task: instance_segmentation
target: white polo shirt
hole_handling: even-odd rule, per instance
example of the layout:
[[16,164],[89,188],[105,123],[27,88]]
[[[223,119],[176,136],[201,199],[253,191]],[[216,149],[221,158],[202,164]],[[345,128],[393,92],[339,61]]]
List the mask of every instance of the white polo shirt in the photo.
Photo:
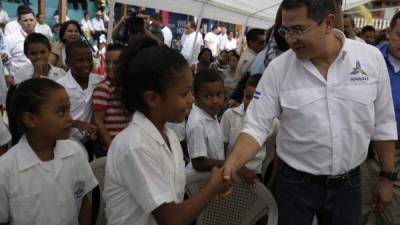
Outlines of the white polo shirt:
[[108,152],[105,179],[105,188],[104,195],[106,203],[106,214],[109,225],[158,225],[151,213],[162,204],[174,202],[179,203],[183,200],[185,184],[185,173],[183,155],[181,147],[178,138],[172,130],[165,128],[165,133],[168,139],[170,148],[168,147],[160,133],[151,121],[140,112],[138,110],[133,116],[132,120],[126,129],[119,133],[112,142]]
[[213,56],[216,57],[218,56],[218,47],[220,40],[219,36],[216,34],[212,32],[207,32],[204,38],[204,41],[206,45],[211,51]]
[[[92,112],[92,95],[94,90],[98,83],[105,79],[103,78],[105,77],[92,73],[89,76],[88,86],[84,91],[71,74],[71,70],[69,70],[66,75],[57,81],[60,84],[65,88],[69,96],[70,102],[70,112],[73,120],[77,120],[89,123],[91,122]],[[72,137],[80,141],[84,139],[84,137],[77,128],[73,128],[72,133]]]
[[92,19],[91,22],[92,27],[94,31],[105,31],[105,28],[103,19],[97,19],[96,17]]
[[199,32],[197,37],[196,39],[196,43],[192,52],[193,45],[195,38],[196,32],[193,32],[190,34],[183,35],[181,40],[182,46],[181,53],[187,61],[188,61],[189,65],[195,64],[198,61],[197,58],[201,50],[201,46],[205,43],[203,43],[203,39],[201,33]]
[[[20,83],[31,78],[34,72],[34,69],[32,64],[28,64],[23,66],[16,71],[14,76],[15,80],[15,83]],[[50,69],[47,75],[47,76],[42,75],[39,77],[43,78],[47,78],[56,81],[65,76],[66,74],[65,70],[64,70],[61,68],[53,66],[50,64],[49,63]]]
[[35,27],[35,31],[38,33],[40,33],[44,35],[50,39],[53,37],[53,33],[50,27],[50,26],[45,23],[41,24],[37,22]]
[[[224,160],[225,158],[222,129],[217,119],[212,117],[203,110],[196,105],[194,103],[187,122],[186,129],[187,147],[190,159],[196,159],[194,158],[204,157],[209,159],[220,160]],[[191,172],[195,170],[194,169],[191,161],[187,166],[187,172]]]
[[164,40],[164,44],[168,46],[168,47],[172,47],[171,46],[173,35],[171,30],[168,26],[164,26],[161,30],[161,31],[163,34]]
[[44,162],[39,159],[30,146],[24,135],[16,145],[0,157],[0,223],[5,223],[10,222],[11,225],[39,225],[43,224],[60,225],[79,225],[78,217],[81,207],[81,203],[84,196],[95,187],[98,183],[94,176],[81,147],[76,143],[69,140],[58,140],[54,150],[54,159],[48,162]]
[[18,32],[22,29],[21,26],[17,20],[15,20],[8,22],[5,26],[4,33],[6,36],[9,35],[14,34],[12,33]]
[[390,81],[383,56],[376,47],[345,38],[342,32],[334,29],[334,34],[342,40],[343,46],[335,62],[330,66],[326,81],[309,60],[299,60],[291,49],[272,61],[266,69],[256,90],[254,97],[247,110],[244,132],[252,136],[261,146],[266,138],[271,132],[273,118],[278,117],[280,121],[277,138],[277,154],[285,162],[295,169],[317,175],[336,175],[344,173],[358,166],[366,159],[368,147],[370,140],[397,140],[397,134],[395,116],[393,106]]
[[[225,111],[222,117],[221,124],[223,134],[224,142],[228,144],[228,151],[232,150],[237,138],[242,130],[244,125],[244,121],[246,112],[244,110],[244,105],[243,103],[239,106],[234,108],[230,108]],[[246,167],[257,172],[257,173],[261,173],[262,167],[262,163],[266,156],[267,152],[265,141],[262,146],[253,159],[246,164]],[[278,129],[277,128],[277,121],[274,122],[274,130]]]

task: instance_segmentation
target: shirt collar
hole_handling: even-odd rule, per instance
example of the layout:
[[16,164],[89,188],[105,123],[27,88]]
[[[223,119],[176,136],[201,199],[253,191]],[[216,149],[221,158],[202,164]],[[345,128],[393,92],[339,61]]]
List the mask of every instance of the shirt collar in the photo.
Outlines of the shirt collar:
[[[166,144],[158,129],[155,126],[142,112],[138,111],[136,111],[133,116],[132,123],[142,128],[145,133],[146,133],[158,143],[161,145],[162,145]],[[169,136],[168,129],[166,129],[164,125],[164,130],[169,138]]]
[[[72,75],[71,70],[69,69],[66,75],[67,82],[66,85],[67,88],[81,88],[81,86],[80,86]],[[88,87],[92,86],[93,85],[97,85],[97,83],[101,82],[104,78],[105,77],[92,73],[90,73],[89,76]]]
[[192,110],[194,110],[203,117],[208,120],[212,120],[212,121],[216,120],[216,118],[211,116],[206,112],[195,104],[193,104]]
[[[41,161],[37,156],[29,144],[25,135],[23,135],[16,146],[17,155],[18,169],[20,171],[22,171],[37,165],[40,164]],[[65,148],[59,147],[63,145],[61,145],[60,141],[57,141],[54,150],[54,158],[55,160],[60,159],[62,159],[70,156],[76,154],[76,152],[69,148]]]
[[233,111],[241,116],[243,116],[245,113],[244,109],[244,105],[242,102],[242,104],[237,107],[236,107],[232,109]]
[[349,46],[347,41],[346,40],[345,34],[341,31],[337,29],[333,29],[333,33],[335,37],[339,38],[342,43],[342,46],[339,54],[342,58],[342,59],[347,55],[350,50],[351,52],[351,47]]

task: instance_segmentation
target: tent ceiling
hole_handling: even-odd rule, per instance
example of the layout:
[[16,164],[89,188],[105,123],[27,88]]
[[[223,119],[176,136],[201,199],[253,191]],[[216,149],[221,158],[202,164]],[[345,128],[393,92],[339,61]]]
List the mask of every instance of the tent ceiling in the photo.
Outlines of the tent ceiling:
[[[245,24],[247,20],[248,27],[249,26],[267,29],[274,23],[276,12],[282,0],[110,0],[110,2],[118,2],[130,5],[142,6],[152,8],[196,16],[200,15],[203,3],[204,2],[203,18],[206,18],[236,24]],[[371,1],[369,0],[344,0],[344,9],[349,9],[356,6]]]

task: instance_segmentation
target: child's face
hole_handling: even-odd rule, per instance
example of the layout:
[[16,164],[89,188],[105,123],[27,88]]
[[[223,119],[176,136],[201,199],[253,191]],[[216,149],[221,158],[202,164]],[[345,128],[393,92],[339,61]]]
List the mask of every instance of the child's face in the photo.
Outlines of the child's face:
[[234,56],[229,56],[228,65],[229,63],[230,68],[231,68],[235,69],[237,66],[238,61],[236,57]]
[[190,71],[189,67],[185,67],[182,71],[177,73],[176,83],[172,86],[167,89],[165,97],[161,104],[159,108],[162,110],[165,117],[165,121],[179,123],[184,121],[193,103],[194,99],[191,91],[192,87],[193,80],[191,71]]
[[121,50],[113,50],[115,51],[110,51],[106,53],[105,62],[105,67],[106,75],[111,78],[114,78],[115,76],[115,72],[117,68],[119,57],[121,54]]
[[210,52],[208,51],[204,51],[200,57],[200,61],[206,63],[210,63],[211,61],[211,56],[212,56]]
[[256,90],[256,87],[250,86],[251,85],[246,85],[245,89],[244,90],[244,98],[243,96],[244,110],[246,111],[248,106],[250,103]]
[[198,106],[206,112],[211,116],[213,117],[217,115],[220,111],[223,106],[224,102],[224,86],[222,81],[215,81],[213,82],[205,82],[201,84],[198,90],[198,92],[195,96],[197,106]]
[[49,50],[45,44],[41,43],[33,43],[28,46],[26,57],[34,64],[41,62],[44,63],[48,62],[49,54]]
[[71,70],[72,75],[75,77],[84,78],[88,78],[93,66],[93,63],[92,54],[89,48],[79,48],[73,50],[70,55],[67,59],[67,63]]
[[66,91],[62,88],[55,90],[51,91],[48,95],[48,100],[44,104],[39,107],[39,112],[34,115],[34,124],[31,131],[42,134],[44,138],[45,137],[53,140],[68,139],[70,136],[72,125],[72,119],[70,113],[70,107],[69,98]]

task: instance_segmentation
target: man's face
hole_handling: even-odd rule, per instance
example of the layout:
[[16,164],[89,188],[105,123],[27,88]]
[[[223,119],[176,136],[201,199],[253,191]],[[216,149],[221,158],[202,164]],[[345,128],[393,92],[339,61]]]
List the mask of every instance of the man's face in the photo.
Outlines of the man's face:
[[392,28],[390,28],[387,34],[388,42],[389,53],[395,58],[399,60],[400,60],[400,20],[397,20],[396,25]]
[[191,34],[194,30],[190,25],[190,23],[187,23],[185,27],[185,33],[187,34]]
[[266,46],[266,35],[258,35],[256,41],[252,42],[249,43],[249,47],[254,51],[257,53],[261,52]]
[[42,14],[40,14],[37,19],[38,23],[40,24],[44,24],[45,20],[45,16]]
[[29,33],[33,33],[36,25],[36,20],[33,14],[31,13],[27,13],[29,14],[25,14],[21,15],[21,17],[18,21],[20,24],[22,28],[25,32],[29,34]]
[[351,22],[351,18],[344,18],[343,22],[344,26],[344,33],[347,38],[349,38],[353,39],[355,35],[354,30],[354,29]]
[[325,44],[323,41],[326,37],[326,25],[323,19],[316,21],[308,17],[307,11],[306,7],[301,7],[288,10],[282,10],[282,24],[281,29],[285,29],[288,31],[285,38],[288,44],[295,53],[299,59],[311,59],[319,55],[321,50]]

